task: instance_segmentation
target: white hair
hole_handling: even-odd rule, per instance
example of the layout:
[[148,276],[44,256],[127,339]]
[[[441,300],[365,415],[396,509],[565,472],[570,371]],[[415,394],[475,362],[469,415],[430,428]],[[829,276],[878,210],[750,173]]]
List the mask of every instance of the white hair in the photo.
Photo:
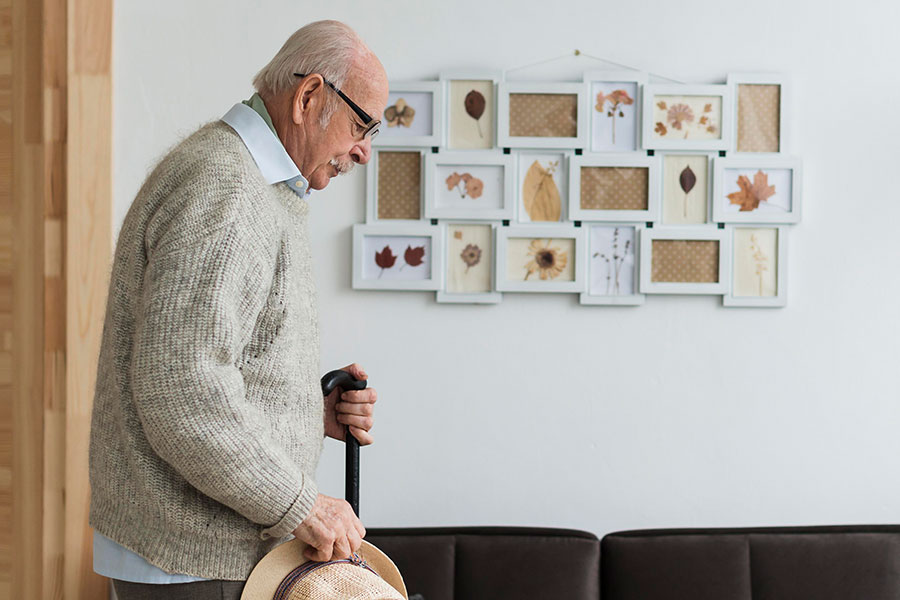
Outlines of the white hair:
[[[332,20],[324,20],[307,24],[291,35],[271,61],[257,73],[252,84],[261,96],[276,96],[293,89],[300,83],[294,73],[308,74],[317,73],[340,89],[346,82],[352,67],[369,52],[359,36],[346,24]],[[342,101],[337,95],[329,91],[319,124],[324,128]]]

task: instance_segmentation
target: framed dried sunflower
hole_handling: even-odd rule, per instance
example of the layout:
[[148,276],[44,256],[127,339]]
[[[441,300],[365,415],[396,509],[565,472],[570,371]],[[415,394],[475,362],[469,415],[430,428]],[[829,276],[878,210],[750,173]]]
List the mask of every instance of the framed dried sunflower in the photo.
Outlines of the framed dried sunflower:
[[733,120],[732,87],[728,85],[647,84],[643,89],[642,116],[642,148],[649,150],[687,150],[726,151],[732,149]]
[[497,289],[501,291],[522,292],[560,292],[577,293],[585,291],[584,286],[585,281],[583,263],[584,241],[584,229],[572,226],[558,225],[502,226],[497,233],[496,267]]
[[714,159],[713,221],[721,223],[798,223],[801,217],[802,162],[799,158],[774,155],[742,155]]
[[443,106],[444,100],[443,85],[441,81],[420,81],[416,82],[389,82],[389,91],[386,109],[380,117],[383,122],[378,136],[374,138],[372,144],[377,147],[395,147],[399,146],[432,147],[441,145],[443,138]]

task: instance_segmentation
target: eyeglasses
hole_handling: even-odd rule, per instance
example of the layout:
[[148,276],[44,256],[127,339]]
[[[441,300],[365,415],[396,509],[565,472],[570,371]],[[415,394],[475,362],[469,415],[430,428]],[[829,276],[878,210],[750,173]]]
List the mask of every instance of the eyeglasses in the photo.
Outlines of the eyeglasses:
[[[381,120],[377,120],[372,117],[356,104],[331,82],[323,78],[324,83],[334,90],[338,95],[354,112],[363,122],[366,127],[363,133],[363,139],[368,138],[374,138],[378,133]],[[306,74],[294,73],[294,75],[301,78],[306,76]]]

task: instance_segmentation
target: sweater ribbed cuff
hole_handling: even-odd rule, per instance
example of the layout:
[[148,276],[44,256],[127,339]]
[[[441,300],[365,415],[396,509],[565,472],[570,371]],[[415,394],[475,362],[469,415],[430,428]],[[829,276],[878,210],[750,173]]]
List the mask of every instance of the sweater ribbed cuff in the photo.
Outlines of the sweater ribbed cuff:
[[318,495],[317,484],[310,478],[304,476],[304,484],[297,498],[279,522],[272,526],[264,529],[260,533],[261,540],[267,540],[271,538],[282,538],[293,532],[307,517],[311,511],[314,505]]

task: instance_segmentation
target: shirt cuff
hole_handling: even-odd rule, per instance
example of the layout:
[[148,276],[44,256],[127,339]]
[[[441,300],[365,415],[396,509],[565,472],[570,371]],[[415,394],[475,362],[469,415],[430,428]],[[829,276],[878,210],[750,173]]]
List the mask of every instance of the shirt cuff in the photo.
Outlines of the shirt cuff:
[[282,538],[292,533],[307,517],[312,510],[318,495],[317,485],[309,478],[305,478],[305,484],[301,490],[297,498],[279,522],[274,525],[260,531],[260,539],[267,540],[273,538]]

